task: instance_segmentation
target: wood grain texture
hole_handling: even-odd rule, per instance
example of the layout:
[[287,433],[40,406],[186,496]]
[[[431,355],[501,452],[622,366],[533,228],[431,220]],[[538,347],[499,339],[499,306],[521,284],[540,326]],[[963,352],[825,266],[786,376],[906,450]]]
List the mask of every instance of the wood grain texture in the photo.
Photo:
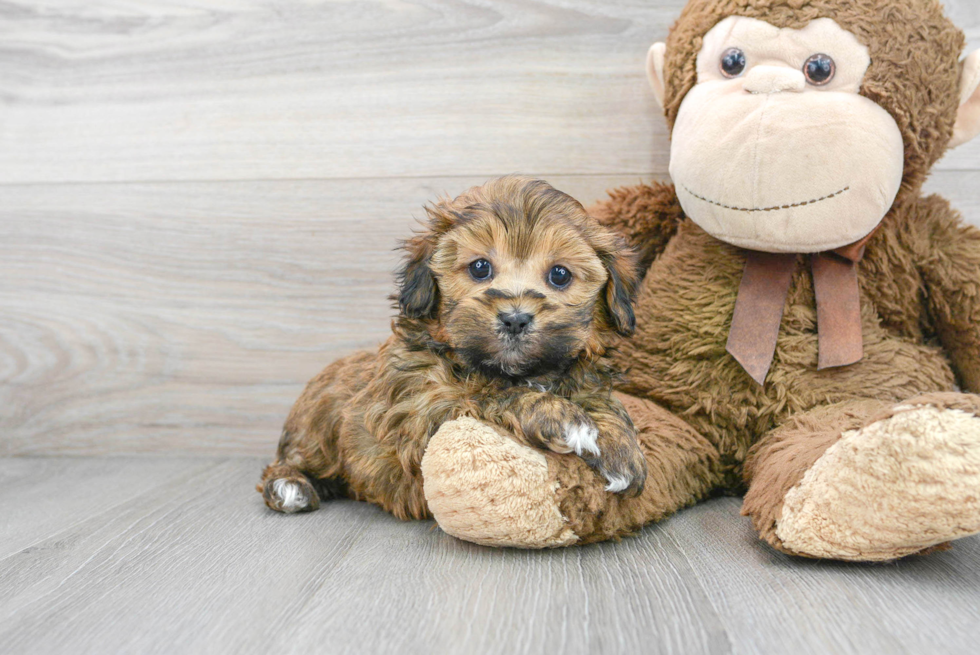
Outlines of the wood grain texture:
[[96,1],[69,5],[23,1],[4,3],[0,83],[5,92],[4,129],[0,138],[0,179],[5,182],[336,178],[458,174],[485,175],[516,169],[571,174],[634,172],[666,167],[649,120],[656,107],[644,81],[643,62],[649,44],[676,17],[682,0],[655,2],[467,2],[459,0],[379,0],[294,2],[198,0],[177,4]]
[[31,550],[36,543],[99,514],[112,511],[128,503],[136,496],[152,490],[165,483],[171,483],[178,474],[204,466],[192,461],[163,458],[150,458],[123,460],[113,464],[98,459],[19,458],[3,460],[0,464],[0,560],[23,550]]
[[[396,242],[410,234],[425,202],[445,193],[456,194],[484,178],[395,179],[391,180],[0,186],[0,308],[0,454],[152,452],[271,455],[286,413],[308,379],[336,357],[379,344],[389,333]],[[951,198],[967,216],[980,217],[977,172],[935,174],[929,189]],[[601,197],[605,188],[638,181],[637,177],[552,177],[553,184],[587,201]]]
[[[456,194],[486,178],[352,181],[27,186],[0,186],[0,259],[3,275],[0,306],[0,454],[150,452],[160,450],[179,452],[272,454],[287,411],[307,381],[332,359],[360,348],[375,347],[390,334],[392,274],[398,260],[397,242],[411,234],[424,203],[446,193]],[[638,177],[553,178],[555,184],[582,198],[598,198],[607,186],[637,182]]]
[[[266,455],[272,453],[283,418],[306,380],[337,356],[378,344],[388,333],[395,244],[408,235],[423,203],[442,193],[455,194],[496,174],[519,171],[542,176],[588,203],[609,187],[658,177],[666,170],[668,142],[642,73],[648,43],[664,36],[684,0],[508,2],[501,0],[242,2],[65,2],[0,2],[0,454],[180,453]],[[949,196],[973,221],[980,217],[979,142],[948,156],[928,187]],[[980,48],[980,10],[972,1],[952,0],[946,6]]]
[[[779,653],[974,653],[980,598],[980,538],[962,539],[952,551],[883,566],[801,561],[773,552],[756,539],[734,498],[717,499],[697,506],[620,543],[537,552],[483,548],[455,540],[424,522],[401,523],[370,505],[336,500],[313,514],[286,516],[268,512],[252,489],[260,461],[191,458],[163,484],[134,490],[122,469],[145,466],[139,459],[94,459],[55,461],[65,474],[50,479],[49,493],[97,501],[108,487],[122,503],[39,533],[26,514],[6,526],[13,538],[30,532],[32,546],[0,558],[0,640],[6,653],[383,653],[511,654],[564,653]],[[121,483],[105,483],[71,471],[72,466],[89,467],[100,461]],[[0,489],[0,516],[13,505],[41,509],[38,498],[14,498]],[[0,460],[0,478],[21,473],[22,461]]]
[[[179,3],[150,2],[9,0],[0,6],[0,183],[114,181],[282,179],[465,175],[492,175],[519,169],[550,175],[665,174],[668,160],[666,133],[644,75],[645,54],[652,42],[664,39],[685,0],[536,0],[532,2],[443,0],[273,1],[190,0]],[[950,14],[980,48],[980,16],[970,0],[949,0]],[[980,163],[980,146],[970,145],[949,156],[940,167],[952,170],[976,169]]]

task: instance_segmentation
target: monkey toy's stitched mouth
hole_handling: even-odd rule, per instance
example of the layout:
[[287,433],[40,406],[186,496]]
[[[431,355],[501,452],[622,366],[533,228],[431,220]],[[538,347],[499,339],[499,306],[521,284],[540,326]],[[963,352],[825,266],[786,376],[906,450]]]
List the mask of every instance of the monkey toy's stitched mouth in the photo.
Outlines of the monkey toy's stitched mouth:
[[736,211],[749,213],[764,212],[769,212],[806,206],[815,204],[841,195],[850,190],[849,185],[834,193],[808,201],[762,208],[746,208],[727,205],[704,197],[694,192],[685,185],[681,185],[689,194],[698,199],[713,205],[723,208]]

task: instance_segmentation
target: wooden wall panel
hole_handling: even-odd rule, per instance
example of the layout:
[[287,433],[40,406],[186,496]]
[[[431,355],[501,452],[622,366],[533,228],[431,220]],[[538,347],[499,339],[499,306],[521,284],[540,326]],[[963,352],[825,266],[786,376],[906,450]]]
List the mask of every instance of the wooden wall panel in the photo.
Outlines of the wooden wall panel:
[[[548,174],[664,174],[667,169],[666,135],[644,76],[644,56],[651,42],[663,39],[685,0],[575,0],[466,2],[462,0],[317,0],[277,2],[271,0],[158,2],[15,0],[0,5],[0,182],[46,182],[340,178],[403,176],[488,175],[517,170]],[[970,0],[949,1],[952,14],[980,48],[978,9]],[[940,165],[949,170],[980,167],[980,148],[966,148]]]
[[104,0],[36,8],[35,0],[4,3],[0,23],[7,22],[0,79],[6,104],[0,134],[0,182],[287,179],[496,174],[517,169],[552,174],[598,174],[666,171],[664,131],[645,81],[643,63],[647,47],[666,30],[684,2],[678,0],[655,2],[505,2],[367,0],[298,2],[198,0],[182,3],[121,3]]
[[[116,2],[112,1],[11,0],[0,4],[0,454],[170,452],[268,454],[292,401],[308,378],[338,355],[375,345],[387,335],[395,241],[407,235],[424,202],[442,193],[454,194],[493,175],[517,171],[544,176],[588,203],[607,187],[665,176],[670,145],[642,71],[647,46],[666,35],[684,0],[553,0],[537,2],[437,0]],[[980,216],[980,142],[948,155],[928,187],[949,196],[973,220]],[[980,48],[980,6],[970,0],[949,0],[946,5],[975,48]]]
[[[271,452],[287,410],[307,380],[337,356],[379,344],[388,334],[392,314],[389,301],[398,240],[409,236],[425,202],[447,193],[455,195],[485,178],[331,181],[0,186],[0,308],[0,454],[145,452],[156,451],[263,454]],[[637,178],[591,177],[553,178],[553,183],[581,198],[598,199],[606,187],[637,182]]]

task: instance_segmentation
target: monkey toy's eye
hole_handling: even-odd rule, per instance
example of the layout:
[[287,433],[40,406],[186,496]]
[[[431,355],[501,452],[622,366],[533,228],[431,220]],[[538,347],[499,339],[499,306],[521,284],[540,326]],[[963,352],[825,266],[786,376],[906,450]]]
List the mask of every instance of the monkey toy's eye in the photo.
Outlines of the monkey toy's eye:
[[729,78],[735,78],[741,75],[745,70],[747,63],[746,55],[741,49],[735,48],[730,48],[723,53],[720,66],[723,74]]
[[809,58],[804,65],[803,71],[809,83],[815,86],[822,86],[827,84],[835,77],[836,67],[834,60],[826,54],[818,54]]
[[469,271],[471,275],[475,280],[480,281],[487,280],[492,274],[492,267],[489,261],[484,259],[480,259],[473,262],[469,265]]
[[559,289],[567,287],[570,283],[572,279],[572,274],[568,269],[560,265],[556,265],[549,271],[548,280],[551,285]]

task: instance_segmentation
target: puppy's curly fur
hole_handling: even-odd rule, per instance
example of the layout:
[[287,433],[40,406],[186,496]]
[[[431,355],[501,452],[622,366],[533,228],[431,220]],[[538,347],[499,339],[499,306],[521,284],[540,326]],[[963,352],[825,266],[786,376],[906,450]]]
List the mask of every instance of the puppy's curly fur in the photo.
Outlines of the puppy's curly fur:
[[407,259],[399,274],[398,315],[392,325],[393,334],[377,352],[361,352],[333,363],[309,383],[286,420],[276,460],[266,468],[258,488],[271,509],[287,512],[317,509],[321,499],[342,495],[375,503],[401,519],[428,517],[419,465],[429,439],[443,422],[467,415],[506,430],[521,443],[579,455],[604,476],[610,490],[636,496],[642,490],[647,470],[629,415],[611,393],[615,372],[606,354],[613,342],[634,332],[633,297],[638,283],[636,258],[619,236],[595,222],[578,202],[541,181],[510,175],[427,207],[426,229],[406,243]]

